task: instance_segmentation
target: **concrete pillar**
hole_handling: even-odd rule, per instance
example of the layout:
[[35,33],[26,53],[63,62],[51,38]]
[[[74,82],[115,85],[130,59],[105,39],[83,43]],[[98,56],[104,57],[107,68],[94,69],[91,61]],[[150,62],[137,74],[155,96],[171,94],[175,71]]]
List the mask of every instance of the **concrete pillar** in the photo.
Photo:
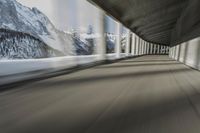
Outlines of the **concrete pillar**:
[[164,50],[163,54],[167,54],[166,53],[167,46],[164,46],[164,48],[163,52]]
[[146,53],[146,41],[144,41],[144,56]]
[[151,52],[151,43],[148,42],[148,54],[152,53]]
[[177,45],[176,48],[176,58],[174,59],[179,60],[180,56],[179,58],[179,54],[180,50],[179,52],[180,48],[180,45]]
[[144,46],[145,42],[146,41],[142,40],[142,55],[144,55],[145,47]]
[[144,53],[146,56],[147,52],[147,42],[145,40],[144,45]]
[[137,48],[137,55],[140,55],[140,43],[141,41],[139,37],[138,36]]
[[163,54],[167,54],[167,46],[164,46],[164,50]]
[[148,54],[148,42],[146,42],[146,54]]
[[116,42],[116,48],[115,46],[116,57],[117,59],[120,58],[121,54],[121,25],[118,21],[116,25],[116,35],[117,33]]
[[136,50],[135,48],[136,55],[139,55],[139,46],[140,40],[138,36],[136,36]]
[[177,47],[174,47],[174,59],[176,59],[177,55]]
[[157,44],[155,44],[155,48],[154,46],[155,50],[155,52],[153,53],[157,54]]
[[147,47],[146,45],[147,53],[145,54],[149,54],[149,50],[150,46],[149,48],[149,42],[147,42]]
[[150,43],[146,42],[146,54],[149,54],[149,44]]
[[144,53],[144,40],[142,40],[141,45],[141,55],[145,54]]
[[143,53],[143,40],[141,38],[140,45],[140,55],[144,54]]
[[95,50],[95,52],[98,56],[98,60],[105,60],[106,58],[106,45],[105,34],[104,36],[105,32],[104,30],[105,28],[105,21],[104,23],[105,19],[105,14],[101,9],[98,13],[98,17],[100,19],[98,19],[99,21],[95,23],[97,25],[94,27],[98,28],[96,30],[99,35],[99,36],[96,40],[97,44]]
[[145,42],[145,54],[147,54],[147,42]]
[[160,54],[160,45],[157,45],[157,54]]
[[169,57],[172,58],[172,49],[170,47],[169,52]]
[[167,46],[165,46],[165,54],[169,53],[168,52],[169,47]]
[[138,38],[136,34],[135,39],[135,49],[134,52],[136,56],[137,54],[137,50]]
[[151,54],[151,43],[149,43],[148,42],[149,50],[148,54]]
[[141,38],[140,38],[139,51],[139,55],[142,55],[142,43],[143,43]]
[[148,54],[151,54],[151,43],[149,43],[148,42],[149,50]]
[[153,45],[154,44],[150,43],[150,54],[153,54]]
[[136,38],[135,33],[132,33],[132,39],[131,50],[131,54],[132,56],[136,55],[135,49],[136,47]]
[[130,30],[129,29],[127,30],[127,34],[126,41],[127,39],[126,44],[126,49],[125,50],[126,56],[129,56],[130,54]]
[[145,53],[145,41],[143,39],[143,56]]
[[175,46],[174,50],[175,48],[174,52],[175,50],[174,58],[176,61],[177,57],[177,47]]
[[170,47],[166,46],[166,54],[169,54],[169,51]]
[[160,54],[164,54],[164,47],[165,46],[161,45],[160,52]]
[[152,54],[154,54],[154,48],[155,44],[152,44]]
[[171,50],[171,58],[175,57],[174,56],[174,47],[172,47]]
[[173,47],[172,49],[173,55],[172,53],[172,58],[175,59],[175,47]]
[[156,54],[156,51],[157,47],[156,46],[158,45],[154,44],[153,47],[153,54]]

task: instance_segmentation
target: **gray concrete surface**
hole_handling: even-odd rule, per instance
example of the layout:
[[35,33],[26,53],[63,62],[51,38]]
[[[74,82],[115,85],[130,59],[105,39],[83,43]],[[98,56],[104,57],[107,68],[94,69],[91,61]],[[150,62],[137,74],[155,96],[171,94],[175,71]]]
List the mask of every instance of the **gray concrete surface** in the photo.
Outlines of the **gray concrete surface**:
[[200,70],[200,38],[199,37],[192,40],[188,41],[176,46],[170,48],[170,50],[169,57],[185,64],[193,68]]
[[137,58],[122,61],[112,64],[99,66],[67,75],[57,77],[33,83],[14,89],[0,93],[0,133],[196,133],[200,132],[200,74],[198,71],[191,69],[184,65],[170,59],[166,56],[145,56]]
[[129,0],[125,2],[124,0],[107,0],[102,2],[102,0],[88,0],[93,4],[98,6],[102,8],[108,14],[115,18],[125,26],[135,33],[144,40],[156,44],[161,44],[169,46],[175,46],[179,44],[190,40],[200,36],[200,14],[199,16],[200,8],[200,0]]

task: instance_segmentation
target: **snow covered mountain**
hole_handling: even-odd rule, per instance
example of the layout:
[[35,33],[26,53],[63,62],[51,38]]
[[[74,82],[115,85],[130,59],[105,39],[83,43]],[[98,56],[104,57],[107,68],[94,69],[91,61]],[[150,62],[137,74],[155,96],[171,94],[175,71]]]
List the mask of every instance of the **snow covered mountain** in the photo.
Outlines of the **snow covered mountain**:
[[107,33],[106,36],[106,45],[107,43],[106,48],[107,53],[114,53],[115,51],[116,35],[109,33]]
[[3,59],[7,60],[8,59],[30,59],[45,58],[57,56],[62,56],[60,52],[50,47],[43,42],[36,38],[25,33],[13,31],[5,29],[0,29],[0,57],[1,61]]
[[[58,54],[63,55],[72,55],[74,50],[74,47],[72,46],[73,42],[73,40],[71,36],[63,32],[56,29],[55,27],[45,15],[37,9],[35,8],[29,8],[22,5],[18,2],[15,0],[0,0],[0,29],[6,29],[12,31],[14,31],[20,33],[25,33],[28,38],[32,40],[36,39],[37,41],[37,38],[40,43],[42,43],[51,49],[56,51],[55,53],[61,52]],[[32,36],[32,38],[27,36]],[[28,40],[31,42],[33,41]]]

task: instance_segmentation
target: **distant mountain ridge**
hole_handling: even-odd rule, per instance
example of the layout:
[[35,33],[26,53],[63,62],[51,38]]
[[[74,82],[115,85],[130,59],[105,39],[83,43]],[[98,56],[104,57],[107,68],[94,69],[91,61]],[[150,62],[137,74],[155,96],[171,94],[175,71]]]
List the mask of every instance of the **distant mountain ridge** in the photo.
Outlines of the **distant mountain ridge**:
[[56,29],[55,27],[45,15],[36,8],[32,8],[32,9],[25,6],[24,6],[15,0],[0,0],[0,29],[6,29],[18,32],[26,33],[40,40],[46,44],[50,47],[56,50],[61,52],[64,55],[73,55],[74,48],[72,44],[73,44],[73,40],[70,35]]

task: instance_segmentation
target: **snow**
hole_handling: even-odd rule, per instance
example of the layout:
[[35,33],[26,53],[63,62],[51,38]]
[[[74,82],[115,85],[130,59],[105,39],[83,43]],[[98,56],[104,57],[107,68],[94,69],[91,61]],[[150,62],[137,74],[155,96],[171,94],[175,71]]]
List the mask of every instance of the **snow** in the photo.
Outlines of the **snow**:
[[6,23],[8,24],[4,23],[3,22],[2,27],[7,28],[8,27],[12,29],[13,29],[17,28],[11,23]]
[[71,41],[65,39],[59,36],[65,36],[61,34],[69,35],[62,32],[58,31],[55,27],[45,15],[36,8],[32,8],[26,7],[19,3],[15,0],[0,0],[1,4],[0,5],[0,18],[1,16],[0,23],[0,28],[4,28],[20,32],[27,33],[39,39],[48,45],[52,48],[57,50],[61,52],[65,55],[69,55],[68,51],[71,51],[65,49],[72,48],[73,50],[73,47],[68,45],[72,45],[72,43],[68,43]]
[[[77,65],[81,65],[91,63],[99,60],[98,56],[100,55],[87,55],[85,56],[72,56],[58,57],[42,59],[37,59],[13,60],[1,60],[0,63],[0,76],[6,76],[14,74],[29,72],[35,71],[52,69],[69,68],[73,67]],[[118,59],[116,57],[116,54],[107,54],[107,59],[112,60]],[[126,57],[126,54],[122,53],[121,55],[121,59],[122,58]]]
[[41,59],[36,59],[18,60],[4,60],[0,61],[0,68],[1,66],[0,72],[0,76],[10,75],[20,73],[35,71],[42,70],[54,69],[63,68],[69,68],[77,65],[78,64],[84,64],[88,63],[93,62],[95,61],[96,57],[95,55],[91,56],[74,56],[60,57]]

